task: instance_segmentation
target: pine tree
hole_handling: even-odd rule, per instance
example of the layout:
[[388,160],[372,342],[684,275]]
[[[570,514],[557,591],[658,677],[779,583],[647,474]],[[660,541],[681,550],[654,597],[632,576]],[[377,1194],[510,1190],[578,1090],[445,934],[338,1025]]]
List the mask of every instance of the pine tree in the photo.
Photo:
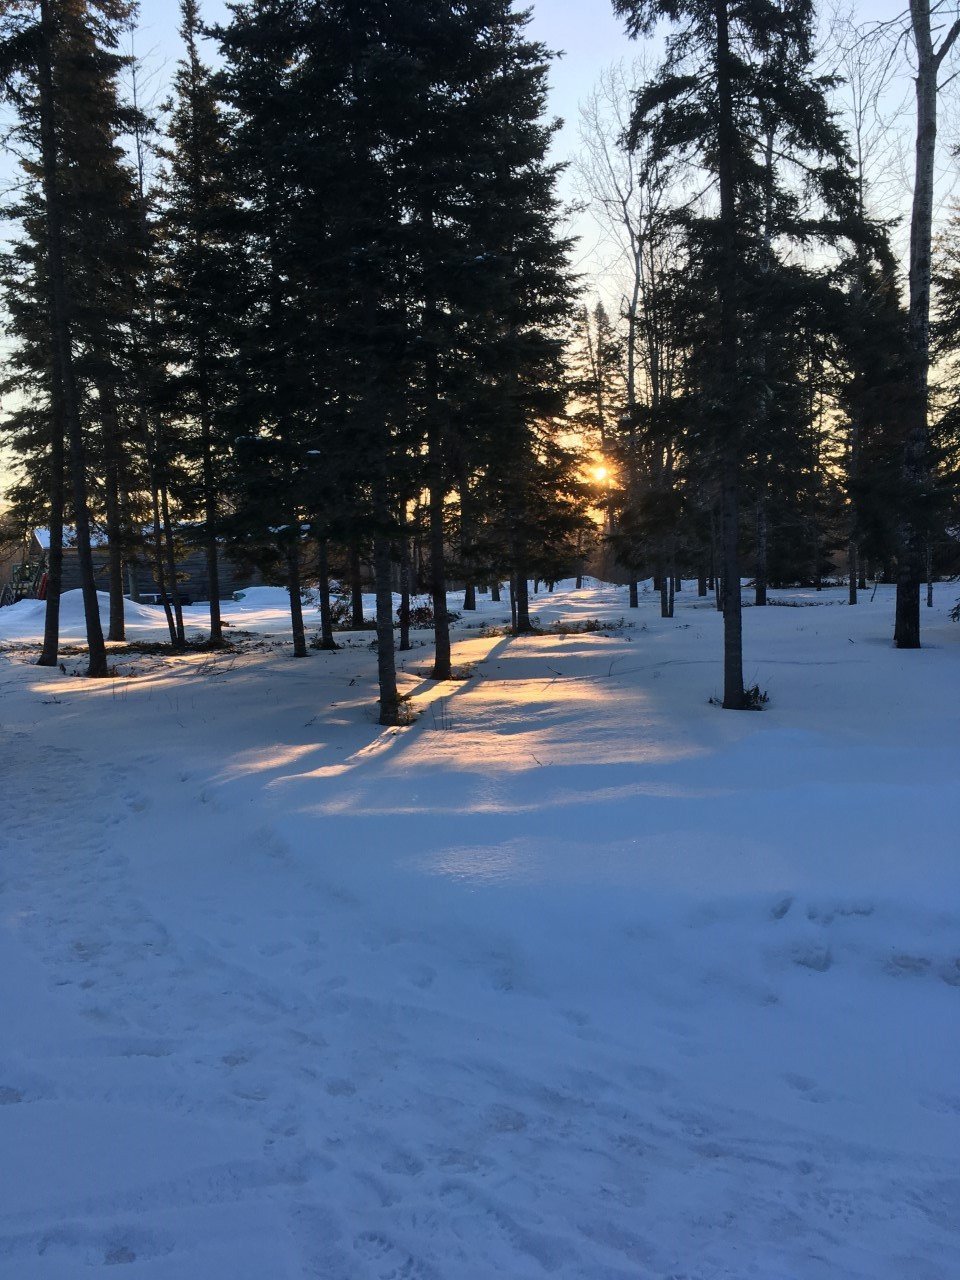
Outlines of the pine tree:
[[910,496],[901,483],[905,427],[910,417],[910,360],[907,316],[901,298],[897,267],[885,236],[880,236],[873,245],[860,245],[842,266],[845,304],[833,329],[834,339],[835,398],[844,420],[846,443],[842,465],[847,504],[849,601],[856,604],[858,579],[864,576],[867,562],[886,567],[896,561],[899,537]]
[[88,467],[95,443],[87,411],[90,395],[96,396],[108,522],[118,541],[111,565],[112,635],[122,635],[122,578],[118,571],[122,537],[119,505],[122,443],[116,418],[112,375],[127,302],[115,264],[129,249],[130,181],[119,140],[132,118],[120,101],[116,80],[125,60],[116,52],[120,30],[129,18],[130,6],[117,0],[40,0],[40,4],[8,3],[3,7],[3,82],[16,107],[22,136],[32,147],[37,160],[28,164],[28,176],[36,178],[42,221],[27,219],[27,231],[43,249],[34,262],[46,296],[47,367],[43,374],[50,411],[51,575],[42,663],[56,662],[63,505],[60,481],[65,457],[81,575],[89,654],[88,676],[108,674],[91,550],[91,494]]
[[[472,359],[476,386],[472,397],[482,429],[474,445],[492,525],[499,528],[500,554],[511,569],[517,608],[516,629],[530,629],[526,584],[540,538],[548,533],[544,521],[566,523],[565,504],[575,482],[558,439],[566,398],[563,348],[572,308],[572,288],[567,260],[569,244],[559,233],[560,209],[556,192],[557,168],[546,161],[554,124],[545,118],[548,54],[543,46],[526,38],[529,16],[498,0],[476,6],[484,16],[488,34],[474,43],[475,87],[468,106],[476,123],[464,154],[471,174],[463,217],[469,253],[469,319],[464,328],[467,357]],[[557,464],[566,478],[556,490]]]
[[224,303],[241,274],[235,230],[236,219],[226,174],[228,125],[217,98],[213,76],[199,54],[200,22],[196,0],[181,0],[181,34],[186,52],[174,75],[174,100],[168,128],[169,143],[162,153],[166,166],[161,178],[159,224],[160,254],[160,302],[168,362],[175,371],[167,407],[180,425],[190,424],[189,451],[197,507],[201,513],[210,603],[210,645],[223,644],[220,610],[220,525],[224,498],[222,420],[231,393],[230,366],[234,351],[230,322],[224,312]]
[[[689,238],[704,271],[703,285],[714,292],[710,329],[714,351],[704,370],[705,420],[718,481],[724,618],[724,707],[739,709],[747,705],[743,686],[740,521],[744,465],[749,452],[749,430],[758,417],[756,364],[745,340],[743,317],[766,260],[766,248],[780,237],[807,238],[830,229],[837,235],[851,216],[852,196],[842,138],[824,100],[829,82],[813,76],[813,9],[810,0],[754,0],[735,6],[721,0],[613,0],[633,37],[649,32],[660,18],[673,23],[661,74],[638,94],[631,129],[632,141],[646,137],[652,160],[670,157],[693,158],[715,184],[715,202],[687,222]],[[821,207],[807,214],[796,184],[786,181],[783,172],[791,160],[800,160],[809,179],[805,196],[816,195]],[[765,165],[761,140],[777,133],[777,166]]]
[[236,204],[235,233],[241,254],[235,271],[210,281],[210,310],[234,315],[236,358],[235,391],[224,413],[224,429],[233,443],[231,519],[223,524],[237,549],[281,566],[288,590],[295,657],[308,656],[301,604],[302,533],[310,518],[308,487],[312,364],[304,352],[311,335],[295,230],[303,192],[298,163],[304,128],[292,72],[304,46],[303,6],[289,0],[273,0],[265,5],[234,5],[231,24],[217,32],[226,65],[218,83],[233,117],[228,158],[229,198]]

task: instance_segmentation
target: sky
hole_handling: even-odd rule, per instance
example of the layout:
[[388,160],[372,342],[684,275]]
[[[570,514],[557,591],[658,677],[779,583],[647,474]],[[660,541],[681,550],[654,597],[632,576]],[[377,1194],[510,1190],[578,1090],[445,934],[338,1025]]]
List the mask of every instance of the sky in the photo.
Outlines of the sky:
[[[578,103],[590,90],[601,68],[632,52],[620,20],[614,17],[610,0],[532,0],[532,34],[550,48],[565,54],[552,71],[553,110],[568,121],[563,141],[568,134],[575,141]],[[142,55],[150,54],[158,61],[175,60],[179,53],[177,31],[179,18],[177,0],[141,0],[141,29],[138,52]],[[200,0],[205,22],[216,22],[226,15],[226,5],[220,0]]]

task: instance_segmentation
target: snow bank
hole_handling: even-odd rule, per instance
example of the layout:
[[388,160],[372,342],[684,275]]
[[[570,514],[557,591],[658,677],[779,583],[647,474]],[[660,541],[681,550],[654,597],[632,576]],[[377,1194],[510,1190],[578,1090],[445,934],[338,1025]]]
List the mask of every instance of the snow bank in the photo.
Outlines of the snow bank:
[[233,603],[225,603],[225,608],[235,612],[243,612],[248,610],[261,611],[267,610],[280,611],[288,611],[290,606],[289,594],[286,588],[274,586],[253,586],[236,592]]
[[[0,641],[37,642],[42,639],[46,607],[45,601],[24,600],[0,610]],[[84,643],[86,634],[82,591],[78,589],[66,592],[61,596],[60,613],[60,630],[63,643],[68,644]],[[124,609],[125,623],[139,635],[157,630],[167,631],[163,608],[139,604],[125,599]],[[106,631],[109,621],[109,593],[97,592],[102,625]]]

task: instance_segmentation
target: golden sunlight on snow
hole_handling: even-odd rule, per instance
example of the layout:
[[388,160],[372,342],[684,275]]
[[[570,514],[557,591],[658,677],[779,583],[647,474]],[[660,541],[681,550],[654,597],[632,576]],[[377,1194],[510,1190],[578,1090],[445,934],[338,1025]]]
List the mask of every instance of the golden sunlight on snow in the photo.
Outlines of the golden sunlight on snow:
[[293,766],[300,760],[317,752],[317,744],[301,745],[274,744],[268,747],[242,752],[232,757],[230,765],[220,776],[224,782],[245,776]]
[[[509,640],[476,638],[455,645],[454,662],[472,673],[467,680],[440,683],[425,681],[410,690],[409,705],[416,718],[409,727],[385,730],[377,739],[339,762],[276,780],[276,785],[296,785],[306,809],[329,814],[418,812],[426,809],[463,812],[512,812],[566,803],[556,770],[570,771],[569,799],[612,800],[625,794],[669,794],[673,784],[658,771],[679,761],[709,754],[676,728],[640,683],[625,684],[617,678],[629,672],[633,646],[595,636],[540,635]],[[310,794],[310,786],[335,777],[343,782],[335,794]],[[540,794],[535,781],[542,767],[544,780],[550,779],[550,795]],[[364,767],[375,757],[379,765],[375,786]],[[522,783],[532,773],[532,787]]]

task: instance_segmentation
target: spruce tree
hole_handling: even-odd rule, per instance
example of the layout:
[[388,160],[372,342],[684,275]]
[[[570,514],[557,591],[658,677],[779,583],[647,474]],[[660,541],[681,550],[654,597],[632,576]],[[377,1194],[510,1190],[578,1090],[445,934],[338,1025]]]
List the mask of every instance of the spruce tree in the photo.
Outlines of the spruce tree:
[[[711,333],[714,351],[705,371],[705,422],[718,480],[724,623],[724,707],[738,709],[747,705],[743,684],[740,528],[741,499],[751,424],[758,420],[756,352],[745,341],[743,317],[766,260],[766,248],[782,237],[810,239],[826,230],[838,235],[851,217],[853,193],[840,132],[825,102],[829,82],[813,75],[813,7],[809,0],[750,0],[738,6],[719,0],[614,0],[614,11],[625,17],[630,35],[647,34],[661,18],[673,23],[660,75],[638,93],[630,131],[632,142],[645,135],[653,161],[669,157],[693,160],[715,185],[711,202],[687,222],[690,239],[704,271],[703,284],[713,290]],[[773,127],[777,133],[776,166],[765,165],[762,142]],[[785,176],[792,161],[799,161],[808,180],[805,191]],[[803,199],[816,198],[819,207],[808,213]]]
[[[572,308],[573,291],[568,264],[569,243],[560,233],[561,212],[556,189],[558,169],[546,159],[555,124],[545,116],[549,52],[525,33],[529,17],[501,0],[478,3],[487,33],[473,45],[474,88],[466,103],[475,126],[464,154],[473,178],[466,188],[463,225],[468,251],[469,318],[463,329],[466,355],[472,360],[476,387],[472,398],[484,428],[475,441],[476,454],[484,472],[485,501],[499,530],[501,553],[512,572],[517,630],[530,629],[527,582],[539,545],[555,521],[563,530],[572,514],[566,506],[574,486],[573,465],[558,441],[566,402],[564,345]],[[575,517],[569,527],[573,545],[568,564],[575,562]]]
[[120,32],[130,16],[130,6],[117,0],[40,0],[39,4],[7,3],[3,10],[2,67],[5,87],[18,112],[20,132],[37,156],[27,175],[36,178],[42,220],[25,224],[43,251],[35,260],[46,294],[47,368],[44,374],[50,411],[51,575],[42,663],[55,663],[58,631],[60,538],[63,526],[59,460],[65,456],[81,576],[89,655],[88,676],[108,674],[91,550],[91,494],[89,470],[96,443],[86,410],[91,394],[97,398],[107,514],[118,544],[111,565],[113,635],[122,634],[122,584],[117,571],[122,537],[119,506],[122,443],[115,410],[113,374],[127,304],[124,278],[115,289],[117,259],[129,246],[130,185],[120,140],[132,118],[119,99],[117,77],[126,60],[117,53]]
[[252,552],[280,566],[289,592],[294,656],[307,656],[301,601],[301,559],[303,532],[310,515],[307,492],[312,363],[305,347],[311,336],[295,231],[303,190],[298,161],[303,126],[292,73],[304,46],[304,7],[289,0],[273,0],[265,5],[233,5],[231,24],[217,32],[226,65],[218,82],[232,116],[231,144],[227,156],[228,193],[236,208],[235,233],[241,254],[232,277],[219,272],[209,305],[236,318],[235,336],[225,338],[236,347],[235,389],[224,415],[224,430],[232,442],[231,519],[223,524],[238,551]]
[[181,0],[181,36],[186,50],[173,79],[174,94],[159,194],[160,306],[167,359],[174,370],[167,407],[183,429],[189,427],[188,448],[197,507],[201,516],[202,541],[206,558],[210,614],[210,645],[223,644],[220,610],[220,568],[221,514],[224,498],[222,422],[231,393],[230,376],[234,343],[225,303],[241,272],[235,233],[237,222],[226,174],[228,124],[217,98],[213,75],[200,56],[201,31],[197,0]]

